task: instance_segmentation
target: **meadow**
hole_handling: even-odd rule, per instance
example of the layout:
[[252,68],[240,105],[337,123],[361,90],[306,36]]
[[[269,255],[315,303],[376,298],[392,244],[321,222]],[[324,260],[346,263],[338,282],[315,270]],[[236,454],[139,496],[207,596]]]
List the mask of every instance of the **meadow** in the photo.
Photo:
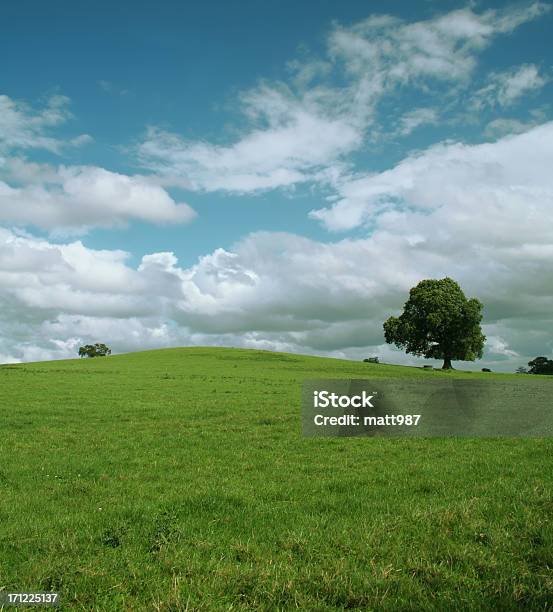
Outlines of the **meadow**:
[[299,413],[302,381],[307,378],[362,378],[451,377],[513,381],[517,375],[433,371],[259,351],[217,348],[186,348],[144,352],[104,358],[0,366],[0,591],[59,591],[62,609],[81,610],[467,610],[545,610],[553,608],[553,438],[454,439],[302,438]]

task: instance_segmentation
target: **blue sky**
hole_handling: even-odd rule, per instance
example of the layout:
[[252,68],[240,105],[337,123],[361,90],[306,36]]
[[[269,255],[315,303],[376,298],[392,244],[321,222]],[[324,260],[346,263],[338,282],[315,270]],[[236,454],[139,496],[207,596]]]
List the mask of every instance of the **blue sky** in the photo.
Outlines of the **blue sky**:
[[[0,304],[0,357],[7,361],[69,356],[79,342],[109,335],[116,351],[180,344],[231,344],[358,358],[370,352],[404,362],[407,358],[382,345],[381,321],[401,307],[410,285],[427,276],[450,275],[489,305],[485,321],[489,338],[485,364],[506,370],[532,356],[552,352],[548,267],[551,263],[551,185],[547,170],[551,152],[552,41],[553,12],[549,3],[461,2],[271,1],[184,3],[4,3],[0,9],[0,51],[9,61],[0,78],[0,229],[5,250],[0,251]],[[36,271],[37,254],[48,254]]]

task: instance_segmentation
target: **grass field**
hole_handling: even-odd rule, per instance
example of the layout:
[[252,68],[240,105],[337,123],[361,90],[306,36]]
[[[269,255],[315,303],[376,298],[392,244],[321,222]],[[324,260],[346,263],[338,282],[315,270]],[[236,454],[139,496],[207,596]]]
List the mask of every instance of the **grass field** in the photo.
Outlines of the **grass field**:
[[470,610],[553,609],[553,439],[432,439],[302,438],[299,414],[301,383],[305,378],[439,376],[513,378],[508,375],[426,372],[416,369],[247,350],[194,348],[145,352],[99,359],[0,366],[0,589],[15,591],[60,591],[62,609],[103,610],[345,610]]

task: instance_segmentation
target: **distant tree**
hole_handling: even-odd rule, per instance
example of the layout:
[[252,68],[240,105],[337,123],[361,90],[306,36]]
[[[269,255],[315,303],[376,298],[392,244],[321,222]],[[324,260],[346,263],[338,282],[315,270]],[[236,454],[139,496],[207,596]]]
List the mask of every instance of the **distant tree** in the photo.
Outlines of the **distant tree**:
[[111,349],[102,343],[97,343],[93,345],[85,345],[80,347],[78,353],[80,357],[86,357],[90,358],[95,357],[107,356],[111,354]]
[[516,373],[522,374],[526,374],[528,373],[528,369],[523,366],[521,366],[517,368]]
[[390,317],[384,324],[385,342],[394,344],[399,348],[405,348],[406,352],[427,358],[443,359],[443,369],[452,369],[452,360],[474,361],[482,356],[485,339],[480,326],[483,305],[475,298],[467,299],[457,282],[450,278],[445,278],[440,280],[430,279],[421,281],[418,285],[410,290],[409,299],[405,304],[403,313],[398,317]]
[[538,374],[553,375],[553,360],[549,360],[547,357],[540,356],[529,362],[528,363],[529,368],[528,372],[531,374]]

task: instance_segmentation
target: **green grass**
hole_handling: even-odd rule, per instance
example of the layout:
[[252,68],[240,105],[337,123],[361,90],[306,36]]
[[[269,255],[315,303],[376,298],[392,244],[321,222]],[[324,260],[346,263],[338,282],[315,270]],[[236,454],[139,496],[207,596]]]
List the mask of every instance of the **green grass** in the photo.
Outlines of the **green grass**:
[[553,606],[553,439],[446,439],[302,438],[299,414],[301,383],[305,378],[422,377],[515,378],[508,375],[426,372],[419,369],[233,349],[192,348],[155,351],[91,360],[74,360],[0,367],[0,588],[15,591],[60,591],[63,609],[130,610],[372,610],[547,610]]

